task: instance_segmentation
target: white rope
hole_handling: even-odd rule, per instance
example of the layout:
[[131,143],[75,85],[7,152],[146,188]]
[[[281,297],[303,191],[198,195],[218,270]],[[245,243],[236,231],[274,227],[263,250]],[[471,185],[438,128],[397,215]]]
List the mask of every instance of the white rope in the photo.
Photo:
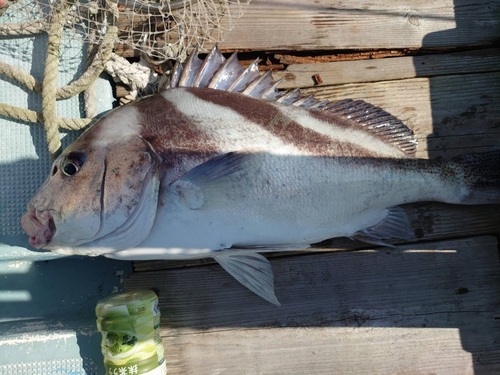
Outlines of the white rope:
[[155,85],[159,79],[158,74],[151,69],[151,65],[142,60],[138,63],[131,63],[124,58],[114,53],[105,65],[105,71],[112,76],[115,82],[121,82],[129,86],[130,90],[129,94],[125,97],[127,101],[131,101],[135,99],[139,91],[144,89],[149,85]]
[[124,58],[112,52],[110,59],[106,62],[105,67],[106,72],[111,75],[116,82],[121,82],[129,86],[133,90],[141,89],[146,87],[149,81],[150,72],[149,68],[136,63],[130,63]]

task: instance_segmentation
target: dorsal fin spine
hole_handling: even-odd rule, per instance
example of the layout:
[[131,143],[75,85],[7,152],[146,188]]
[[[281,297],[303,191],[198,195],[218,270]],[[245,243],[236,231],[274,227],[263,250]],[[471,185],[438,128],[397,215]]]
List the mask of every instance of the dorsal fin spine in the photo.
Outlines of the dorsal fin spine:
[[253,81],[249,85],[242,93],[249,96],[256,97],[260,97],[268,88],[272,86],[275,82],[272,77],[272,71],[270,70]]
[[177,61],[172,70],[172,71],[169,84],[166,88],[174,88],[178,87],[179,80],[181,76],[183,71],[183,67],[181,63]]
[[214,46],[201,65],[197,73],[193,83],[193,87],[207,87],[214,76],[226,60],[216,45]]
[[244,69],[239,62],[237,57],[237,53],[235,52],[227,59],[215,74],[207,87],[217,89],[224,90],[228,90],[232,83],[243,73]]
[[190,56],[184,66],[184,68],[178,84],[179,87],[192,87],[192,84],[201,65],[202,64],[202,60],[198,58],[198,48],[196,48]]
[[246,89],[247,85],[260,76],[258,68],[258,63],[259,59],[257,58],[253,63],[248,66],[232,84],[227,91],[238,92],[242,92]]
[[273,86],[272,86],[262,93],[261,98],[265,100],[276,101],[282,94],[276,88],[280,85],[284,78],[282,78],[275,82]]

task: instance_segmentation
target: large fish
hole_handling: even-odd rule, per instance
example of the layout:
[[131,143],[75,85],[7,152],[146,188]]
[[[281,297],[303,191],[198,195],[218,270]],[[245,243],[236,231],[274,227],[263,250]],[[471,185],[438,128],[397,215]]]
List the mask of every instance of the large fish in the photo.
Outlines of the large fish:
[[383,246],[391,238],[409,238],[412,230],[401,204],[420,201],[438,201],[456,204],[500,204],[500,152],[464,156],[441,162],[414,158],[417,142],[411,130],[393,116],[362,101],[321,102],[294,91],[285,95],[276,90],[277,84],[269,73],[261,76],[255,63],[244,70],[234,55],[227,60],[215,48],[203,62],[194,53],[184,67],[176,65],[168,89],[114,110],[95,123],[55,160],[50,175],[32,200],[21,222],[32,246],[67,255],[100,255],[123,260],[213,258],[241,283],[270,302],[278,305],[271,266],[261,252],[298,249],[329,238],[347,236]]

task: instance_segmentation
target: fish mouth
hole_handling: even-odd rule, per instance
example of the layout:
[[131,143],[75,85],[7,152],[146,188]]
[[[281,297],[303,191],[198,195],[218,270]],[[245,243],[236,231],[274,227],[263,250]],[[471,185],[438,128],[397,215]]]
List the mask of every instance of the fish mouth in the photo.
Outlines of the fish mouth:
[[33,208],[29,208],[28,210],[21,219],[21,225],[23,229],[29,237],[29,244],[38,249],[42,248],[50,243],[56,231],[56,228],[51,214],[49,210],[37,210]]

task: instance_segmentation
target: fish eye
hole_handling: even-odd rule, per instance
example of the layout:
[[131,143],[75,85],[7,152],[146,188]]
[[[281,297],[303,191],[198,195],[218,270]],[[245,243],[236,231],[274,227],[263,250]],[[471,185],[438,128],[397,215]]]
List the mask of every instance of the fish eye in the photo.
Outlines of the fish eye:
[[85,154],[81,152],[70,152],[67,156],[63,161],[61,166],[61,170],[63,174],[69,177],[75,175],[81,168],[85,161]]
[[63,173],[67,176],[72,176],[78,172],[79,171],[79,167],[74,163],[70,161],[69,161],[65,163],[62,169]]

